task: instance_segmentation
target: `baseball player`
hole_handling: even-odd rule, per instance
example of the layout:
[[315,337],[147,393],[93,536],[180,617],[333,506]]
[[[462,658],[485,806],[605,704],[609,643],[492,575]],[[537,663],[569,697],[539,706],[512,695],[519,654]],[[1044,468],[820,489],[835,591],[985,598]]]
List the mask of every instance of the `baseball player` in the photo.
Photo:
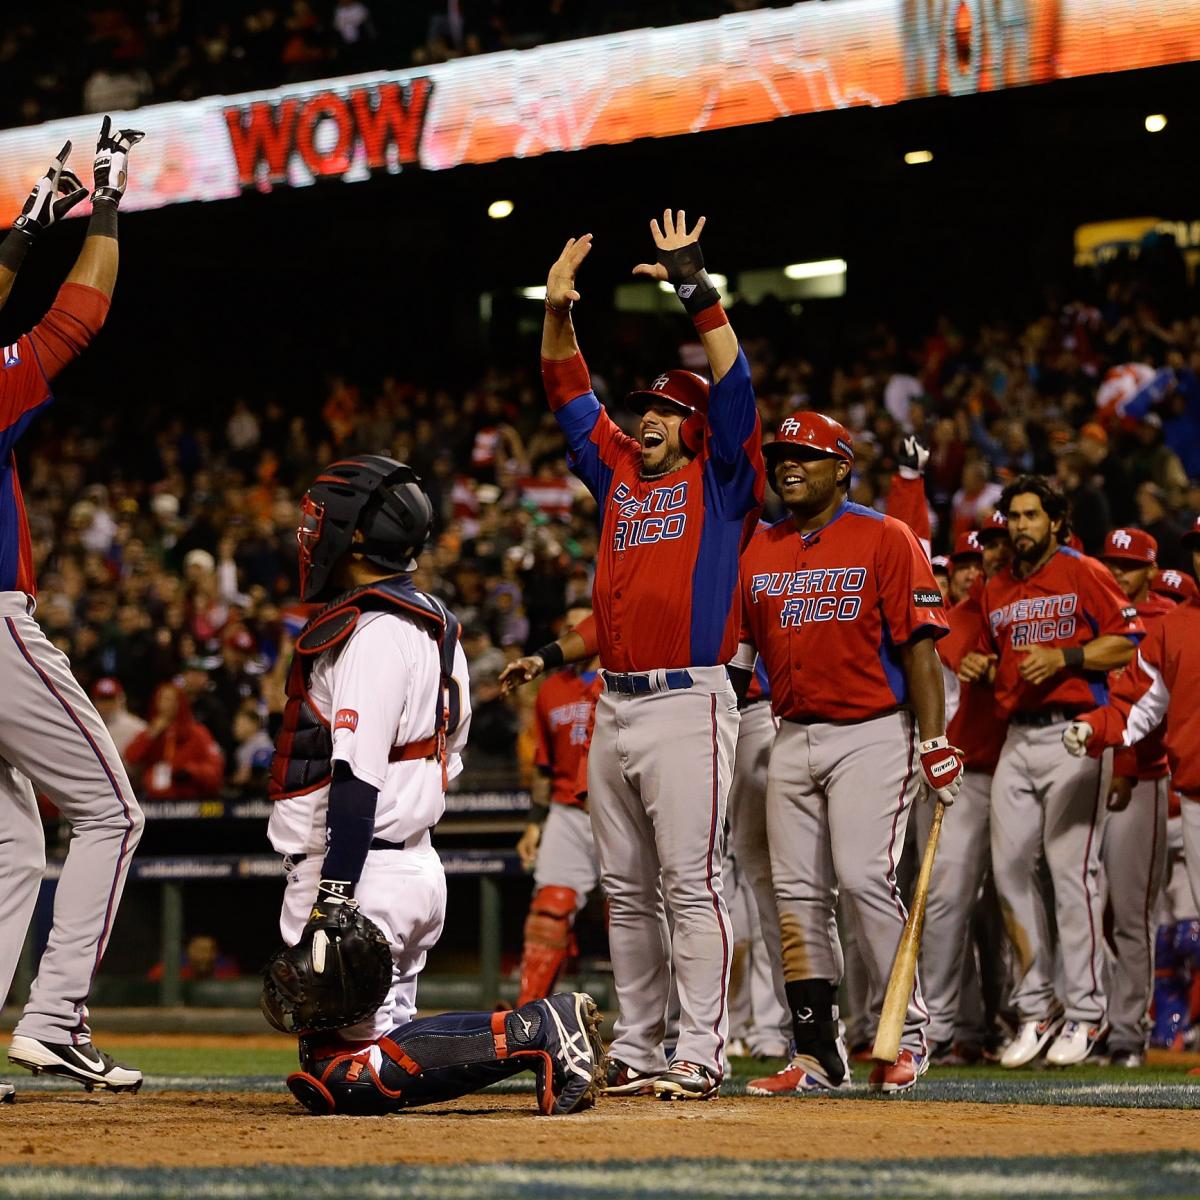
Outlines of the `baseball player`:
[[1195,581],[1191,576],[1180,571],[1172,570],[1159,570],[1154,574],[1150,586],[1150,591],[1175,603],[1185,603],[1200,594]]
[[[1082,714],[1063,732],[1063,742],[1073,756],[1098,755],[1108,746],[1134,747],[1165,723],[1164,741],[1174,788],[1182,795],[1181,812],[1186,862],[1194,901],[1200,909],[1200,656],[1200,598],[1194,597],[1155,620],[1133,663],[1118,680],[1107,705]],[[1184,535],[1183,543],[1193,554],[1194,569],[1200,572],[1200,516],[1191,531]]]
[[[380,930],[390,949],[390,983],[380,1005],[356,1023],[301,1039],[301,1071],[288,1079],[289,1088],[305,1108],[319,1114],[383,1112],[453,1098],[527,1068],[537,1071],[542,1111],[571,1112],[591,1104],[601,1084],[601,1054],[595,1005],[583,994],[557,996],[504,1013],[455,1013],[415,1020],[417,979],[444,926],[446,877],[429,835],[444,811],[446,783],[459,773],[471,715],[469,682],[456,619],[439,601],[415,589],[409,574],[432,528],[432,506],[412,468],[381,455],[364,455],[336,462],[321,473],[302,499],[299,538],[301,600],[327,602],[298,636],[287,685],[287,703],[271,769],[270,841],[284,857],[287,883],[279,927],[288,946],[313,946],[312,969],[317,976],[337,965],[326,961],[344,930]],[[296,971],[276,973],[269,965],[263,1006],[278,1028],[293,1029]]]
[[[991,841],[993,870],[1009,936],[1017,959],[1013,1003],[1020,1022],[1017,1034],[1001,1055],[1001,1065],[1015,1069],[1034,1060],[1054,1037],[1046,1056],[1054,1066],[1083,1062],[1106,1032],[1102,934],[1103,909],[1097,879],[1101,833],[1110,769],[1099,762],[1067,764],[1059,748],[1063,733],[1074,717],[1106,695],[1106,673],[1128,662],[1145,627],[1104,566],[1062,544],[1066,537],[1066,500],[1040,476],[1021,476],[1006,485],[998,509],[1007,516],[1013,563],[985,581],[981,603],[984,619],[977,648],[961,658],[959,679],[977,683],[994,673],[995,715],[1009,726],[991,788]],[[1061,1005],[1054,994],[1054,953],[1037,862],[1044,854],[1053,887],[1064,987]]]
[[[588,779],[592,825],[610,912],[609,936],[619,1010],[610,1056],[611,1081],[648,1082],[662,1099],[707,1099],[717,1095],[723,1071],[731,933],[722,887],[720,844],[738,727],[737,703],[725,667],[736,647],[738,626],[737,559],[757,521],[763,498],[761,430],[747,363],[704,266],[698,240],[704,219],[689,232],[682,211],[650,223],[659,261],[637,266],[634,273],[671,282],[692,318],[709,361],[712,384],[688,371],[670,370],[628,401],[641,415],[637,438],[624,435],[598,404],[570,319],[577,271],[591,248],[591,235],[569,241],[548,276],[541,366],[549,401],[568,442],[570,465],[598,501],[602,529],[593,595],[602,668]],[[672,962],[681,1004],[680,1030],[673,1061],[667,1064],[663,1041]],[[668,927],[664,896],[674,916]]]
[[[536,763],[539,773],[532,787],[531,819],[517,846],[525,867],[534,871],[535,888],[526,922],[518,1006],[551,994],[572,948],[574,920],[599,880],[599,870],[585,797],[580,796],[580,769],[586,757],[599,690],[598,661],[594,658],[551,675],[540,688],[535,705]],[[565,631],[574,631],[591,615],[590,607],[578,603],[566,613]]]
[[[19,1066],[76,1080],[90,1090],[137,1091],[142,1073],[117,1063],[92,1044],[86,1001],[108,939],[144,820],[115,746],[96,709],[73,677],[67,657],[50,643],[33,617],[36,594],[29,529],[16,468],[14,446],[36,416],[52,401],[51,381],[86,348],[105,322],[118,271],[117,211],[127,183],[127,153],[144,135],[134,130],[114,131],[105,117],[93,166],[92,212],[82,250],[48,313],[31,331],[3,350],[0,386],[0,666],[6,700],[0,708],[0,875],[7,889],[0,921],[0,1001],[8,992],[42,880],[46,847],[33,789],[49,796],[73,830],[56,895],[52,929],[28,1000],[9,1047],[8,1058]],[[0,249],[0,306],[6,301],[23,258],[49,228],[89,194],[66,164],[72,145],[67,143],[35,186]],[[2,1084],[0,1099],[12,1096],[11,1086]]]
[[[1148,1016],[1154,975],[1154,950],[1157,910],[1166,875],[1169,796],[1168,762],[1160,728],[1133,747],[1116,750],[1101,847],[1101,859],[1112,917],[1111,940],[1115,953],[1111,962],[1108,983],[1109,1055],[1113,1065],[1136,1067],[1143,1065],[1151,1023]],[[1122,592],[1136,608],[1148,631],[1158,619],[1175,608],[1172,601],[1150,591],[1150,581],[1156,572],[1157,542],[1150,534],[1138,529],[1115,529],[1108,534],[1102,558]]]
[[[941,599],[924,550],[906,525],[846,499],[854,456],[850,437],[840,423],[808,411],[787,418],[765,452],[772,482],[790,516],[757,535],[741,558],[743,637],[736,666],[749,669],[757,648],[770,680],[773,710],[781,720],[769,763],[766,806],[771,865],[782,932],[783,968],[797,1054],[780,1074],[750,1084],[752,1093],[837,1089],[849,1083],[850,1069],[838,1025],[837,992],[844,966],[835,917],[840,888],[850,897],[873,995],[882,996],[906,919],[894,872],[922,773],[930,789],[951,804],[961,782],[961,761],[945,737],[943,681],[933,642],[947,632]],[[872,1069],[871,1089],[894,1095],[910,1089],[927,1067],[924,1007],[915,981],[898,1060]]]

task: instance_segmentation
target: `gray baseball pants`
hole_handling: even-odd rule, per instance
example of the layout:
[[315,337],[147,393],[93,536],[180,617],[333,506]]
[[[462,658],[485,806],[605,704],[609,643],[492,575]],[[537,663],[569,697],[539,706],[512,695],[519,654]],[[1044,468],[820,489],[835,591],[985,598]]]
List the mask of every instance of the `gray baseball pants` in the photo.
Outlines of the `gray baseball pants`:
[[[772,871],[780,917],[785,978],[789,981],[818,978],[841,982],[844,961],[835,918],[840,890],[849,894],[873,1003],[883,996],[907,916],[896,882],[896,866],[904,841],[910,809],[919,792],[919,767],[912,714],[900,711],[853,724],[782,722],[774,743],[768,775],[767,818]],[[909,1003],[901,1046],[924,1054],[927,1017],[917,977]]]
[[1108,978],[1109,998],[1110,1048],[1144,1051],[1152,1027],[1148,1015],[1153,985],[1156,920],[1161,892],[1166,879],[1168,779],[1137,781],[1126,809],[1106,815],[1101,852],[1103,875],[1112,912],[1112,937],[1115,953],[1111,958]]
[[1046,902],[1039,883],[1038,864],[1044,854],[1052,882],[1063,979],[1062,1006],[1068,1019],[1096,1025],[1105,1019],[1103,907],[1098,881],[1101,839],[1113,757],[1109,751],[1102,760],[1071,758],[1061,744],[1066,721],[1039,727],[1010,725],[994,778],[991,796],[991,839],[994,876],[1008,935],[1015,951],[1013,1004],[1021,1020],[1039,1020],[1058,1009],[1054,987],[1054,945]]
[[0,999],[10,987],[40,887],[45,861],[45,843],[33,789],[49,797],[71,827],[71,841],[55,896],[53,927],[16,1034],[59,1044],[90,1041],[86,1003],[92,982],[109,939],[129,866],[144,820],[119,756],[100,717],[70,671],[69,660],[46,638],[32,616],[33,602],[24,593],[0,592],[0,674],[4,695],[0,715],[0,875],[5,884],[0,915]]
[[[662,1071],[666,1065],[664,1041],[671,972],[675,972],[681,1012],[674,1059],[696,1063],[721,1076],[728,1025],[727,997],[733,934],[723,894],[721,863],[723,830],[739,720],[735,696],[724,667],[692,667],[692,687],[630,695],[604,690],[598,700],[588,768],[589,804],[603,887],[609,901],[609,940],[619,1011],[610,1054],[640,1071]],[[654,687],[665,687],[664,672],[649,672]],[[672,912],[670,925],[665,917],[664,896]]]
[[[973,968],[974,954],[970,942],[972,917],[990,857],[989,817],[992,776],[981,771],[964,771],[962,788],[943,821],[930,885],[920,952],[921,983],[929,1015],[928,1037],[934,1045],[954,1040],[958,1028],[963,989],[964,963],[969,955]],[[920,803],[916,810],[918,853],[923,856],[936,806],[930,803]]]

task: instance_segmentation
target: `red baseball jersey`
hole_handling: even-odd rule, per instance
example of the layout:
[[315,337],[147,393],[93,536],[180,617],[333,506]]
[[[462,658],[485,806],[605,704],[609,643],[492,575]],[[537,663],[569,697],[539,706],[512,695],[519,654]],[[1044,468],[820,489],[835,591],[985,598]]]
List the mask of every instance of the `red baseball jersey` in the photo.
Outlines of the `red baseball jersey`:
[[[1162,778],[1170,772],[1164,737],[1166,731],[1161,725],[1131,748],[1119,748],[1114,755],[1113,771],[1116,776],[1132,777],[1142,781]],[[1154,623],[1176,607],[1175,603],[1162,596],[1150,593],[1146,599],[1134,605],[1148,633],[1152,628]],[[1123,672],[1124,668],[1109,673],[1109,685],[1112,689]]]
[[585,759],[591,731],[596,700],[602,687],[596,672],[581,673],[568,668],[547,677],[539,691],[535,706],[536,766],[551,777],[551,803],[578,805],[578,781],[581,761]]
[[802,536],[790,517],[758,533],[742,556],[743,640],[754,644],[765,664],[775,714],[783,718],[834,721],[870,719],[895,709],[908,701],[907,683],[898,649],[921,636],[943,637],[947,631],[942,600],[924,550],[906,526],[869,508],[846,502],[823,528]]
[[1174,789],[1193,799],[1200,800],[1200,599],[1194,598],[1154,621],[1134,660],[1115,681],[1112,697],[1107,705],[1084,715],[1096,732],[1088,751],[1097,755],[1107,746],[1135,744],[1166,721],[1165,740]]
[[754,529],[762,504],[765,481],[760,423],[747,362],[740,349],[732,368],[712,389],[703,447],[687,466],[658,479],[641,478],[641,445],[617,427],[595,397],[582,356],[562,361],[542,360],[543,376],[551,406],[569,445],[569,465],[595,498],[599,509],[600,541],[593,592],[601,662],[606,669],[620,672],[726,664],[735,654],[740,621],[737,581],[738,557]]
[[1064,668],[1041,685],[1027,683],[1019,674],[1020,659],[1035,645],[1060,648],[1081,647],[1101,636],[1122,635],[1137,641],[1146,633],[1134,607],[1117,586],[1108,570],[1100,562],[1062,545],[1047,562],[1025,579],[1017,579],[1010,565],[984,584],[983,607],[987,617],[977,650],[998,655],[994,691],[996,710],[1001,716],[1057,708],[1079,711],[1107,701],[1106,673]]
[[[958,704],[947,726],[947,736],[951,744],[963,752],[964,763],[967,769],[989,773],[994,773],[1007,733],[1007,724],[995,715],[993,689],[986,683],[958,682]],[[967,597],[948,611],[949,634],[937,643],[938,654],[947,670],[955,676],[964,655],[975,649],[984,630],[985,624],[981,600],[983,588],[980,579]]]

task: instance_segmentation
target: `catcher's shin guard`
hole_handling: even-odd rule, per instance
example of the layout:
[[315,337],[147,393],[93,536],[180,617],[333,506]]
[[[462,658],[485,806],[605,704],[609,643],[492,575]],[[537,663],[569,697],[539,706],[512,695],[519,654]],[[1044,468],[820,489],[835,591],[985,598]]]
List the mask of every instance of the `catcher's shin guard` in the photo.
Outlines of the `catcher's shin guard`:
[[520,988],[517,1007],[546,997],[552,993],[565,963],[573,951],[572,925],[577,905],[577,894],[573,889],[557,886],[543,886],[533,896],[524,931],[525,938],[521,968]]

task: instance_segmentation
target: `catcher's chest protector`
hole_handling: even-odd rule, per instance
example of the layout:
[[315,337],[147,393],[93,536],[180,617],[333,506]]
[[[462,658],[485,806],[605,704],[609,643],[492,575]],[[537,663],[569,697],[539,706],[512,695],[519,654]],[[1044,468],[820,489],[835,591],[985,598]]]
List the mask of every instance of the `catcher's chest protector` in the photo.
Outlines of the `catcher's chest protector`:
[[447,712],[445,697],[448,691],[452,704],[455,696],[451,681],[459,628],[457,619],[438,601],[417,590],[407,576],[397,576],[344,593],[310,620],[297,639],[286,688],[286,706],[271,765],[269,791],[272,802],[317,790],[331,780],[332,733],[328,721],[318,712],[309,695],[309,680],[318,655],[346,641],[353,631],[360,615],[371,610],[406,614],[424,626],[438,644],[441,662],[442,692],[436,703],[435,725],[438,737],[456,728],[458,712]]

